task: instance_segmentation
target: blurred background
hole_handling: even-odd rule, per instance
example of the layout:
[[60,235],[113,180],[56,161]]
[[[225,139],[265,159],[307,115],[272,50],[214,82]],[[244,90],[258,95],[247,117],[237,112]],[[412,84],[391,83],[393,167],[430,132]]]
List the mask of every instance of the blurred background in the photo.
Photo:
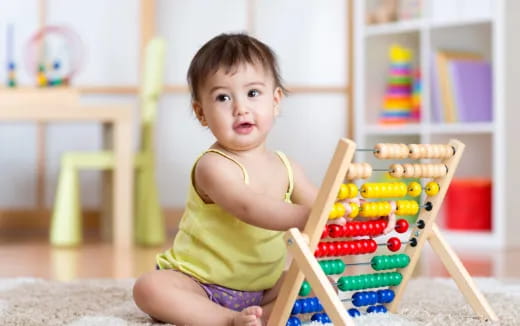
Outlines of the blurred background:
[[[520,245],[513,183],[519,180],[516,168],[520,156],[514,144],[516,117],[514,87],[520,69],[515,59],[519,48],[514,36],[520,8],[514,1],[500,0],[324,0],[198,0],[188,1],[166,0],[24,0],[0,2],[0,110],[0,161],[0,254],[2,258],[0,276],[30,275],[62,279],[80,277],[134,277],[153,266],[154,254],[170,245],[186,198],[192,161],[214,141],[209,131],[199,125],[192,113],[186,79],[187,66],[198,48],[212,37],[225,32],[247,32],[268,44],[278,55],[281,74],[290,94],[283,100],[281,114],[269,139],[270,148],[282,150],[302,165],[314,183],[320,185],[339,138],[353,138],[361,148],[371,148],[378,143],[446,143],[454,137],[466,143],[466,151],[438,219],[448,239],[475,275],[519,276],[520,268],[513,263]],[[145,83],[145,52],[151,40],[159,38],[165,42],[163,82],[153,114],[153,181],[144,188],[137,177],[132,183],[146,192],[156,192],[160,210],[154,227],[165,235],[142,241],[141,246],[114,251],[109,234],[101,231],[113,215],[102,210],[109,195],[101,190],[112,177],[106,168],[82,168],[77,185],[81,202],[69,205],[79,208],[82,239],[77,237],[56,246],[49,245],[49,232],[58,202],[57,194],[63,155],[71,151],[101,151],[107,143],[103,121],[23,121],[9,116],[20,101],[26,106],[38,107],[41,96],[50,96],[51,105],[64,105],[60,93],[65,90],[79,106],[123,105],[133,112],[132,138],[127,140],[133,151],[141,152],[145,136],[142,87]],[[427,252],[417,274],[447,275],[438,260]],[[37,258],[35,263],[19,261],[20,253]],[[381,165],[366,154],[355,159]],[[96,258],[109,263],[89,269]],[[31,105],[23,102],[29,98],[35,99]]]

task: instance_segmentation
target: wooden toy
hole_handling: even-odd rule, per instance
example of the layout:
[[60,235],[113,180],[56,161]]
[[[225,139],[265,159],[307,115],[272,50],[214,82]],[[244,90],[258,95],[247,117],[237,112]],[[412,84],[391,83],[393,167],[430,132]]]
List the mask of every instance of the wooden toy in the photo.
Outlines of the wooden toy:
[[[391,311],[395,313],[425,244],[429,242],[434,252],[440,259],[477,315],[483,319],[496,321],[497,317],[456,255],[444,239],[435,221],[438,213],[465,147],[460,141],[452,140],[447,144],[426,145],[420,144],[377,144],[374,149],[365,149],[381,160],[400,159],[437,159],[441,162],[427,164],[395,163],[384,169],[373,169],[368,163],[352,163],[357,144],[347,139],[340,139],[303,232],[295,228],[289,230],[284,238],[293,259],[273,308],[268,326],[301,325],[301,315],[311,316],[311,321],[332,322],[336,325],[354,326],[354,318],[362,314]],[[357,188],[352,179],[368,178],[374,170],[393,173],[396,178],[407,177],[432,178],[423,188],[418,182],[406,184],[402,181],[379,183],[366,183]],[[387,226],[387,219],[379,217],[391,214],[402,216],[411,215],[419,211],[417,222],[410,224],[404,219],[398,218],[395,230],[404,240],[395,235],[383,241],[377,238]],[[353,265],[370,266],[372,270],[368,274],[350,275],[349,271]],[[363,217],[362,221],[356,220],[344,223],[333,224],[342,214],[351,218]],[[349,299],[340,300],[335,288],[340,291],[354,291]],[[361,255],[374,254],[381,247],[387,247],[392,254],[376,254],[369,258]],[[405,195],[419,196],[424,189],[420,202],[400,199]],[[332,283],[326,275],[336,275],[346,273]],[[353,256],[362,258],[362,262],[351,263]],[[297,295],[307,296],[314,292],[313,296],[296,300]],[[352,255],[344,260],[334,258],[346,255]],[[397,200],[387,200],[389,195]]]

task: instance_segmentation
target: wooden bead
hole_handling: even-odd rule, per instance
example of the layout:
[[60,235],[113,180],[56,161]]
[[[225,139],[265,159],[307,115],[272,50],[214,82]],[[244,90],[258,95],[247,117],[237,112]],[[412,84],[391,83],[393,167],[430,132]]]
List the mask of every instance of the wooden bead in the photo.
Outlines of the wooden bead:
[[399,147],[399,157],[400,159],[404,159],[408,158],[409,154],[409,150],[407,145],[405,144],[400,144]]
[[409,156],[412,159],[419,159],[421,158],[420,153],[420,145],[416,144],[410,144],[409,146],[408,144]]
[[362,172],[362,178],[365,179],[369,178],[372,174],[372,168],[370,164],[365,162],[363,163],[362,164],[363,167]]
[[403,177],[408,178],[413,177],[414,175],[414,168],[412,164],[406,163],[404,164],[403,165],[404,170],[403,175]]
[[387,144],[379,143],[381,144],[377,144],[374,148],[375,151],[374,154],[377,158],[382,159],[386,159],[388,154],[388,148]]
[[400,178],[402,177],[404,172],[404,168],[402,164],[392,164],[389,169],[389,172],[391,176],[396,178]]

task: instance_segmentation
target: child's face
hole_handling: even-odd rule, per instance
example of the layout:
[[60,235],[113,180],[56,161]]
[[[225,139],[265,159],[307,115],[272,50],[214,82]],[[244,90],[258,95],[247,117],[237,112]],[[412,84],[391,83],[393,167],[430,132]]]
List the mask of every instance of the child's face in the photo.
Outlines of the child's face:
[[282,96],[282,91],[274,85],[273,77],[263,69],[261,65],[243,64],[226,74],[225,69],[220,69],[206,80],[200,89],[200,100],[193,103],[193,107],[198,118],[203,126],[208,126],[216,138],[218,143],[226,149],[238,151],[249,150],[264,145],[267,135],[273,124],[274,119],[278,113],[278,106]]

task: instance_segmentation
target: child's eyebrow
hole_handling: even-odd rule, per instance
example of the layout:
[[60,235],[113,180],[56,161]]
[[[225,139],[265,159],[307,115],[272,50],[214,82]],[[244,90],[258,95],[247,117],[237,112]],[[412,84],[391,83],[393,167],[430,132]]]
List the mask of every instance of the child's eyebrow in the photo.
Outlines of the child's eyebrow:
[[210,89],[210,93],[214,93],[213,92],[219,89],[224,89],[227,87],[221,86],[215,86]]
[[252,82],[248,83],[245,85],[243,86],[248,87],[255,85],[265,86],[266,85],[265,83],[260,81],[255,81],[257,82]]

